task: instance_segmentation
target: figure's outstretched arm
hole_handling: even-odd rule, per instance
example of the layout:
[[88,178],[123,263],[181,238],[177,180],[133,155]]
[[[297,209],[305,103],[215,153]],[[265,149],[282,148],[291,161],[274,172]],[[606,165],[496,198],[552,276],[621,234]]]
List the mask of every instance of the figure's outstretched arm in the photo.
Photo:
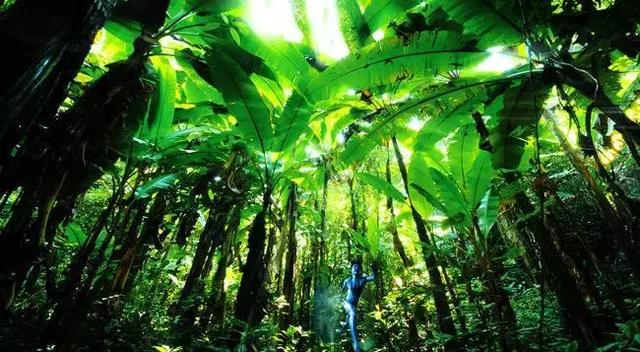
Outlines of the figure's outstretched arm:
[[372,273],[372,274],[365,277],[366,282],[370,282],[375,280],[375,273]]

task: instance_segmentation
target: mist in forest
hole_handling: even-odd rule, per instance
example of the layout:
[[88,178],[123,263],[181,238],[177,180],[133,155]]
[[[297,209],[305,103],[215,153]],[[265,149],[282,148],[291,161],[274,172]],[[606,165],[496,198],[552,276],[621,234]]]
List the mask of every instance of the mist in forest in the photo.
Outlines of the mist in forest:
[[344,311],[342,307],[342,294],[338,288],[332,286],[319,284],[316,288],[314,299],[314,311],[312,317],[313,330],[321,343],[332,343],[341,339],[336,330],[341,328],[340,322],[344,321]]

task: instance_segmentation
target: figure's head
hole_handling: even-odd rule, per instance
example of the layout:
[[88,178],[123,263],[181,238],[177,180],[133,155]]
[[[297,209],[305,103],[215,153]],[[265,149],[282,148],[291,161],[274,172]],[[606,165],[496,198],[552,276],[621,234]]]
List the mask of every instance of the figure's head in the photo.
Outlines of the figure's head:
[[352,261],[351,271],[353,275],[357,275],[356,276],[361,274],[361,265],[359,262],[355,261],[353,263]]

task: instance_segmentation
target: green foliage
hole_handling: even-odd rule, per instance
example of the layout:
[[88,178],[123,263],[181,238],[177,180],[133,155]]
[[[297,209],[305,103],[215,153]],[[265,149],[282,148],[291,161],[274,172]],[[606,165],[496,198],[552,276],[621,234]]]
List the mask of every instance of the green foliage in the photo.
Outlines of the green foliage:
[[80,246],[86,240],[87,236],[86,234],[80,225],[76,223],[69,223],[65,229],[64,232],[67,237],[67,241],[77,246]]
[[406,197],[396,188],[391,184],[377,176],[367,173],[362,173],[360,172],[355,175],[363,182],[367,184],[377,190],[383,193],[387,196],[392,198],[397,201],[402,202],[406,200]]
[[368,248],[369,253],[374,260],[378,258],[380,246],[380,237],[381,231],[378,225],[378,221],[379,221],[377,212],[372,212],[367,219],[367,230],[366,237]]
[[599,348],[595,351],[601,352],[610,351],[635,351],[640,350],[640,321],[634,320],[636,321],[629,321],[623,324],[617,324],[619,331],[615,335],[615,339],[616,341]]
[[152,57],[151,63],[157,71],[156,93],[151,100],[149,111],[142,126],[140,136],[152,140],[156,141],[170,132],[172,125],[175,107],[177,83],[176,73],[169,61],[167,57]]
[[358,90],[383,88],[409,79],[414,82],[428,83],[443,74],[453,70],[459,70],[460,77],[466,78],[469,74],[467,69],[487,58],[488,53],[468,48],[467,42],[459,33],[443,31],[437,32],[426,32],[406,46],[397,38],[386,39],[381,42],[371,44],[361,50],[355,55],[351,55],[332,66],[316,78],[312,79],[307,86],[312,98],[316,101],[326,100],[346,94],[349,89]]
[[371,32],[374,32],[379,29],[386,27],[390,22],[395,21],[400,22],[405,16],[405,12],[418,4],[418,1],[410,0],[381,0],[379,1],[371,1],[370,5],[366,7],[363,15],[366,23],[369,27]]
[[437,0],[429,3],[434,8],[442,8],[450,17],[464,26],[465,32],[471,35],[478,40],[477,48],[486,49],[496,46],[496,43],[507,46],[518,44],[524,41],[522,30],[519,23],[519,9],[515,6],[513,2],[476,0]]
[[135,190],[135,198],[138,199],[147,198],[159,191],[173,187],[179,178],[179,174],[170,174],[166,175],[159,176],[149,181],[141,186]]
[[542,112],[542,108],[548,94],[548,87],[538,79],[533,81],[524,80],[507,89],[503,97],[497,100],[495,104],[501,106],[496,114],[499,118],[496,126],[492,131],[490,139],[492,145],[495,149],[493,153],[493,168],[513,170],[517,168],[524,153],[527,138],[535,133]]

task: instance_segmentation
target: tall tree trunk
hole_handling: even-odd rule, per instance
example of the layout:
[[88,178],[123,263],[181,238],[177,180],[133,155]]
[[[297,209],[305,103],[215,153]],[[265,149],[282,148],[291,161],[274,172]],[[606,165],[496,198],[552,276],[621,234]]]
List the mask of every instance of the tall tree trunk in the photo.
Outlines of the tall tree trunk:
[[307,331],[310,326],[311,317],[310,314],[310,310],[311,290],[313,279],[313,271],[312,264],[310,263],[313,259],[308,257],[307,260],[302,263],[301,268],[302,266],[301,274],[298,279],[300,283],[299,313],[298,320],[301,327]]
[[618,246],[625,256],[630,265],[630,267],[636,277],[640,277],[640,249],[633,239],[632,236],[623,225],[623,222],[616,210],[611,204],[602,190],[588,169],[583,159],[573,147],[569,145],[564,134],[558,126],[558,122],[555,114],[550,111],[545,111],[545,116],[551,123],[552,130],[558,139],[564,152],[576,170],[581,176],[603,217],[603,220],[608,224],[612,237],[616,239]]
[[86,279],[78,291],[77,296],[73,304],[73,310],[62,316],[55,331],[54,340],[55,352],[74,352],[77,348],[78,339],[84,331],[80,328],[85,321],[92,302],[94,302],[99,290],[98,288],[93,286],[93,282],[105,258],[107,249],[112,241],[114,232],[110,230],[98,249],[95,257],[88,263]]
[[122,289],[122,294],[127,295],[132,290],[138,273],[142,271],[147,260],[152,245],[159,251],[163,248],[163,239],[160,235],[161,228],[168,205],[168,200],[171,196],[169,191],[160,191],[156,196],[143,225],[139,239],[136,245],[135,253],[130,271]]
[[451,279],[447,273],[447,270],[443,268],[442,272],[445,283],[450,296],[453,303],[457,318],[460,329],[463,334],[466,334],[468,331],[465,317],[462,311],[459,297],[455,289],[455,283]]
[[[494,320],[498,328],[498,333],[497,338],[503,351],[510,351],[512,348],[510,340],[511,331],[516,328],[517,322],[516,317],[507,292],[502,285],[501,277],[505,274],[505,270],[500,258],[505,255],[505,247],[495,228],[486,235],[487,237],[486,241],[482,239],[483,235],[480,229],[477,217],[474,215],[472,221],[472,227],[469,232],[471,242],[473,246],[477,264],[480,271],[479,276],[486,290],[485,295],[486,301],[492,306],[494,314]],[[465,239],[461,238],[464,244]]]
[[[423,254],[428,271],[429,277],[432,287],[432,292],[436,309],[438,324],[440,331],[452,336],[456,336],[456,330],[454,325],[448,300],[445,291],[445,286],[437,266],[433,245],[428,235],[426,225],[424,221],[413,205],[409,197],[412,215],[421,244]],[[397,161],[404,184],[405,191],[409,194],[408,173],[396,138],[392,137],[393,144]]]
[[0,235],[0,316],[4,315],[11,305],[17,291],[34,263],[37,267],[45,259],[46,247],[51,244],[46,243],[48,229],[50,229],[49,218],[54,204],[67,175],[66,171],[58,177],[53,176],[52,183],[46,188],[42,188],[35,193],[28,191],[24,193],[20,201],[25,205],[37,203],[37,215],[35,219],[31,219],[32,210],[22,205],[17,210],[25,213],[14,213],[17,219],[12,216]]
[[[125,153],[126,145],[121,141],[129,139],[142,120],[151,91],[140,78],[143,76],[147,53],[151,46],[150,42],[143,45],[137,45],[135,50],[128,60],[113,65],[109,71],[95,82],[76,103],[72,108],[59,117],[51,127],[40,132],[24,146],[14,158],[14,175],[3,179],[24,175],[31,175],[30,171],[34,166],[40,168],[39,176],[29,176],[25,187],[44,190],[59,189],[55,196],[65,199],[73,199],[87,191],[94,182]],[[4,245],[0,247],[0,258],[8,258],[2,251],[10,251],[22,257],[19,267],[0,265],[0,284],[15,287],[15,278],[21,280],[39,254],[33,250],[35,241],[29,242],[23,235],[27,231],[18,231],[21,235],[1,236]],[[46,199],[46,192],[37,191],[34,195],[35,203],[40,199]],[[164,15],[166,8],[159,6],[153,9]],[[0,286],[0,292],[7,290]],[[5,277],[13,278],[5,281]],[[43,238],[47,237],[45,232]]]
[[[387,208],[390,213],[389,230],[392,235],[393,240],[394,248],[400,257],[405,268],[409,268],[413,265],[410,259],[407,255],[404,247],[399,237],[398,231],[396,225],[395,219],[396,217],[393,205],[393,199],[387,195],[386,204]],[[388,149],[387,151],[387,156],[385,172],[385,176],[386,180],[389,184],[393,184],[391,179],[390,154]]]
[[[414,264],[407,254],[398,232],[396,224],[396,217],[392,198],[387,195],[386,202],[386,206],[389,211],[390,215],[388,229],[392,236],[394,247],[403,264],[406,271]],[[405,319],[407,323],[409,331],[408,332],[409,337],[408,346],[411,348],[415,348],[419,343],[419,337],[416,319],[417,314],[415,305],[413,305],[413,310],[410,312],[405,312]],[[393,184],[391,176],[391,157],[389,145],[387,143],[387,156],[385,168],[385,179],[389,184]]]
[[[119,295],[123,291],[136,255],[136,252],[140,245],[140,239],[139,235],[140,229],[145,213],[147,202],[143,200],[138,200],[129,208],[135,208],[133,218],[131,222],[124,222],[125,226],[129,225],[129,229],[122,232],[116,241],[116,245],[109,259],[110,263],[117,263],[113,278],[109,286],[105,291],[109,295]],[[111,303],[118,301],[117,299]]]
[[[525,220],[524,224],[530,229],[539,248],[539,258],[542,263],[544,278],[553,289],[557,298],[564,324],[570,334],[579,341],[584,348],[591,349],[599,345],[602,340],[599,329],[596,324],[577,285],[573,276],[565,264],[559,251],[552,238],[555,229],[535,218]],[[523,214],[529,214],[535,211],[527,196],[522,192],[515,194],[516,205]],[[509,173],[504,176],[508,184],[516,181],[516,175]]]
[[317,259],[317,265],[314,271],[314,290],[312,319],[314,324],[313,328],[316,339],[324,343],[331,341],[333,335],[332,324],[326,317],[330,314],[333,308],[329,303],[329,278],[326,273],[327,269],[326,222],[327,206],[328,186],[330,178],[330,170],[329,166],[325,164],[325,170],[323,182],[322,197],[320,208],[320,228],[316,236],[319,237],[318,244]]
[[199,321],[201,330],[206,332],[212,322],[221,332],[224,328],[224,318],[226,310],[226,293],[224,283],[228,266],[232,264],[233,258],[232,253],[232,245],[241,220],[241,212],[244,207],[244,199],[238,201],[231,212],[227,225],[222,236],[223,237],[220,252],[220,256],[212,281],[210,294],[208,298],[206,306]]
[[53,2],[44,2],[33,0],[22,0],[17,2],[6,11],[0,14],[0,41],[8,48],[13,48],[5,52],[0,60],[0,115],[4,117],[0,129],[0,173],[4,173],[4,163],[15,145],[40,123],[46,126],[54,115],[66,96],[68,87],[79,71],[86,56],[89,52],[95,35],[105,22],[115,4],[115,0],[65,0]]
[[287,252],[284,271],[284,276],[282,288],[282,293],[285,299],[286,304],[279,313],[279,328],[282,330],[286,329],[292,322],[294,310],[295,284],[295,268],[297,257],[297,248],[296,229],[298,213],[297,196],[297,185],[292,182],[290,186],[289,196],[287,202]]
[[[271,190],[267,188],[263,195],[262,208],[258,214],[254,218],[248,237],[248,244],[249,250],[245,264],[242,270],[243,274],[236,298],[235,314],[235,318],[243,322],[247,323],[248,327],[253,327],[260,323],[265,314],[264,310],[267,298],[267,293],[264,286],[266,273],[265,251],[266,233],[266,214],[269,210]],[[239,339],[233,342],[238,343]]]

